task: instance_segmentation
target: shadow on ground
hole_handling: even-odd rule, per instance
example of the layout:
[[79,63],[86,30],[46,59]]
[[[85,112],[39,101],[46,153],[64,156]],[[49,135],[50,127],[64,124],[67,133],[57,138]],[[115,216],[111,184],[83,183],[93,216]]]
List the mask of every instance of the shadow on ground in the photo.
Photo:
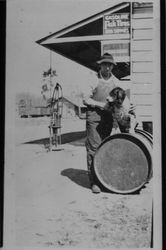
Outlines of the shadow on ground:
[[[79,169],[69,168],[67,169],[63,169],[65,170],[61,171],[61,175],[67,177],[73,182],[76,184],[88,189],[90,189],[91,188],[89,180],[88,171]],[[115,192],[107,189],[100,183],[96,179],[96,184],[100,187],[102,192],[105,193],[115,194]],[[141,189],[131,193],[122,194],[125,195],[139,195],[141,190],[145,188],[145,186],[144,185]],[[121,193],[116,193],[116,195],[121,195]]]
[[62,176],[66,176],[67,177],[72,181],[77,184],[85,188],[90,188],[90,184],[89,180],[88,171],[83,170],[79,169],[68,168],[68,169],[63,170],[61,173]]
[[[74,132],[66,133],[61,135],[61,144],[63,144],[70,143],[71,145],[78,146],[83,146],[85,145],[86,131],[76,131],[78,132]],[[49,143],[49,138],[41,138],[43,139],[34,140],[23,143],[24,144],[37,144],[48,145]]]

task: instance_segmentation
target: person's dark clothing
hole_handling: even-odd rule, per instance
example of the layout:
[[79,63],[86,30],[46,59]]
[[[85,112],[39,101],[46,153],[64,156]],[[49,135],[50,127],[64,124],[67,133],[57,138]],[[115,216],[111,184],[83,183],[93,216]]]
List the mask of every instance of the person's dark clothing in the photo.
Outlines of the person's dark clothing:
[[[102,110],[99,108],[95,108],[89,107],[87,108],[86,119],[86,125],[87,137],[86,141],[87,159],[87,164],[90,177],[90,181],[92,185],[96,182],[94,172],[93,165],[93,161],[95,153],[97,149],[103,140],[110,135],[112,130],[113,124],[113,118],[111,113],[106,111],[107,110]],[[105,83],[103,84],[100,80],[98,85],[95,89],[91,98],[97,101],[104,102],[106,102],[106,99],[112,89],[116,86],[112,80]]]

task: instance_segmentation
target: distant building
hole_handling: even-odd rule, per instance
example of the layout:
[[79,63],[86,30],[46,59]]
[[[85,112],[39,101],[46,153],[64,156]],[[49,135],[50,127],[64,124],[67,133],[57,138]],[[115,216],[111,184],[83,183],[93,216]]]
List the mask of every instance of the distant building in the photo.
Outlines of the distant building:
[[[42,98],[43,97],[36,96],[32,94],[26,93],[21,93],[16,95],[16,111],[18,116],[21,117],[30,117],[45,116],[49,116],[50,114],[50,109],[48,106],[47,101]],[[62,117],[67,118],[78,117],[82,119],[85,118],[86,107],[82,104],[82,102],[81,98],[75,97],[74,96],[70,97],[66,96],[67,97],[63,97],[63,112]]]
[[18,116],[21,117],[29,117],[44,116],[48,116],[49,114],[49,109],[46,102],[42,97],[34,95],[35,94],[25,93],[18,93],[16,96],[16,111],[18,112]]

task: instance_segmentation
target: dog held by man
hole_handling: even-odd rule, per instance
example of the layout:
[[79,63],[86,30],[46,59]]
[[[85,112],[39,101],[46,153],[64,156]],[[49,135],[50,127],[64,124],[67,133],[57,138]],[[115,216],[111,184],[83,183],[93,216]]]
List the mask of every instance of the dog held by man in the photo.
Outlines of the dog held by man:
[[[134,133],[134,130],[137,124],[135,111],[131,110],[130,109],[130,104],[127,96],[125,90],[119,87],[115,87],[109,94],[110,95],[106,98],[107,102],[105,106],[104,105],[104,110],[105,110],[112,113],[113,118],[118,124],[120,131],[126,133]],[[124,101],[126,99],[126,103],[124,106]]]

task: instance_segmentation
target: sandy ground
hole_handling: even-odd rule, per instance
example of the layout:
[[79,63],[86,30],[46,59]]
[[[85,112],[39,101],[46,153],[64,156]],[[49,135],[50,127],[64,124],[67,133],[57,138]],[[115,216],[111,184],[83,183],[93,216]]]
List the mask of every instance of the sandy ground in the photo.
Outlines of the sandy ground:
[[16,160],[15,165],[16,187],[15,191],[16,197],[16,217],[15,221],[16,235],[16,242],[18,246],[57,247],[64,247],[87,248],[91,247],[96,248],[146,248],[150,247],[151,233],[152,186],[152,181],[145,186],[139,194],[122,195],[113,193],[103,192],[99,194],[93,194],[90,189],[86,168],[86,153],[84,145],[84,139],[80,138],[84,135],[85,124],[85,120],[73,119],[69,119],[63,120],[62,133],[63,151],[47,151],[48,139],[48,122],[49,118],[30,118],[20,119],[16,118],[16,137]]

